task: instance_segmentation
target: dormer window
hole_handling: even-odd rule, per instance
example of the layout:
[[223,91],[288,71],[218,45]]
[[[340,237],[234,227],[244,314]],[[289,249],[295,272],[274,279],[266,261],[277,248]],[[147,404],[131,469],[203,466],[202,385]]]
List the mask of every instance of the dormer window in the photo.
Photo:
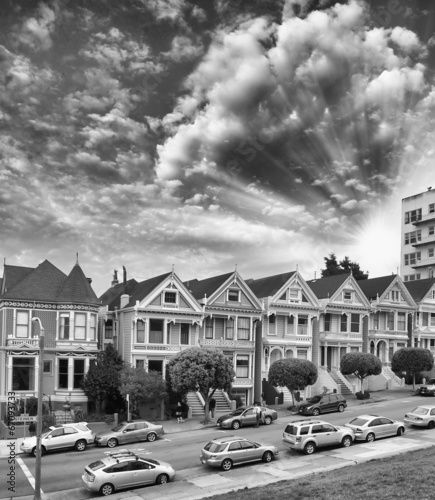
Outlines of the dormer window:
[[344,290],[343,293],[343,298],[344,302],[352,302],[352,291],[348,290]]
[[163,292],[163,306],[175,308],[179,307],[178,306],[178,302],[179,298],[178,295],[178,291],[172,290],[167,290]]
[[290,302],[299,302],[300,300],[300,290],[297,288],[290,288],[289,292],[289,296]]
[[233,302],[240,302],[240,291],[238,290],[228,290],[228,301]]
[[392,290],[394,291],[391,291],[391,301],[398,302],[400,301],[400,292],[396,290]]

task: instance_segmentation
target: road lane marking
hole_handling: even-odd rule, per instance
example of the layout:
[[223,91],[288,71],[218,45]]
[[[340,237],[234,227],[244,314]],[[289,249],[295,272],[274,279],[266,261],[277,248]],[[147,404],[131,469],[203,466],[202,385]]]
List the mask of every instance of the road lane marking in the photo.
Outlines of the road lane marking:
[[[35,479],[23,461],[20,457],[16,458],[18,464],[19,464],[24,474],[27,478],[29,482],[33,489],[35,489]],[[42,490],[41,491],[41,495],[43,495],[44,494]]]

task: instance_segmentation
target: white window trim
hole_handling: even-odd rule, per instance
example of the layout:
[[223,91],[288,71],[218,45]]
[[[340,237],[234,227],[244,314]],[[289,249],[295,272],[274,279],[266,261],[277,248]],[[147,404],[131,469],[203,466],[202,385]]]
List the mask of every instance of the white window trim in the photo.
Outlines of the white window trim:
[[[227,292],[227,302],[232,303],[238,303],[238,305],[241,301],[241,290],[237,289],[228,289]],[[230,292],[234,293],[237,292],[238,296],[238,301],[230,300],[229,295],[230,297]]]
[[[162,303],[163,307],[175,308],[179,308],[180,296],[179,291],[176,289],[171,288],[167,289],[164,289],[162,293]],[[165,299],[166,293],[174,293],[176,299],[175,303],[173,302],[166,302]]]

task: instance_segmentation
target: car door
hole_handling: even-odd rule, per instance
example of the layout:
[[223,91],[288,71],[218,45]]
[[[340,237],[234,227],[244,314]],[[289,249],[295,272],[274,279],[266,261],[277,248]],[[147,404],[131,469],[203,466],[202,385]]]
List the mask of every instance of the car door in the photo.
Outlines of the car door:
[[324,429],[323,424],[314,424],[312,427],[312,434],[315,439],[316,444],[320,447],[325,445],[325,439],[326,437],[324,433]]
[[115,464],[110,468],[109,479],[114,485],[116,489],[121,488],[126,488],[131,486],[133,481],[131,465],[134,462],[126,461]]
[[370,432],[374,432],[376,438],[380,438],[384,437],[385,429],[382,425],[381,420],[381,418],[375,418],[375,419],[371,421],[368,425],[368,435]]
[[78,434],[79,434],[78,430],[73,427],[69,426],[65,426],[64,429],[64,433],[62,445],[64,447],[74,447],[75,444],[78,439]]
[[43,446],[48,450],[55,450],[61,448],[63,444],[64,434],[64,429],[62,428],[56,428],[44,439]]
[[144,422],[137,422],[136,425],[136,431],[132,431],[136,433],[137,441],[143,441],[147,439],[148,432],[149,430],[147,424]]
[[327,446],[336,445],[339,441],[340,443],[339,435],[336,429],[333,425],[329,424],[323,424],[323,433],[324,445]]
[[147,484],[154,484],[156,477],[156,467],[149,463],[141,460],[136,461],[131,463],[132,477],[132,482],[134,487]]
[[388,418],[383,417],[379,419],[381,420],[380,427],[382,434],[383,437],[396,435],[397,433],[397,424],[390,419]]
[[128,423],[122,432],[122,442],[125,443],[130,443],[138,440],[138,434],[139,432],[137,428],[137,424],[135,423]]
[[331,411],[331,407],[330,396],[323,396],[319,404],[319,407],[322,413]]
[[256,415],[253,408],[249,408],[245,410],[241,416],[241,422],[242,426],[253,425],[257,424],[256,423]]
[[261,459],[259,449],[253,442],[247,441],[241,441],[240,444],[245,453],[244,456],[244,461],[251,461],[258,460],[260,457]]
[[242,463],[244,461],[245,453],[241,446],[241,442],[239,441],[235,441],[231,443],[230,444],[228,448],[228,457],[232,460],[234,464]]

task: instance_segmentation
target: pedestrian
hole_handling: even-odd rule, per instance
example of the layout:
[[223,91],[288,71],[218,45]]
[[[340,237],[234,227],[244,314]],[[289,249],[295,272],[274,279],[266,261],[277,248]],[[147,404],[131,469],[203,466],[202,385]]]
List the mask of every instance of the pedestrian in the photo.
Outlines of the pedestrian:
[[180,402],[177,403],[176,414],[177,418],[177,422],[180,423],[184,422],[182,415],[182,407]]
[[261,417],[261,408],[260,408],[257,403],[253,408],[253,411],[256,417],[256,426],[258,429],[260,421]]
[[32,420],[29,425],[29,431],[31,436],[34,436],[36,432],[36,427],[34,421]]
[[216,401],[213,397],[210,399],[209,406],[211,414],[211,418],[214,418],[216,405]]

